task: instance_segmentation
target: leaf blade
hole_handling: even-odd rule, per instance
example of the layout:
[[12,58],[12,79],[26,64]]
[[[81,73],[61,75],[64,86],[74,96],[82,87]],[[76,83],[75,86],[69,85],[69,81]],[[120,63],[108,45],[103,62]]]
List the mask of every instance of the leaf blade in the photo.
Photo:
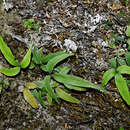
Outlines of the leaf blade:
[[119,57],[118,59],[117,57],[117,61],[120,66],[122,65],[126,65],[126,61],[123,59]]
[[56,95],[53,90],[51,86],[50,85],[50,76],[49,75],[45,77],[44,80],[45,84],[46,88],[45,86],[46,90],[51,97],[58,103],[59,103],[59,102]]
[[56,92],[60,98],[64,100],[69,102],[74,103],[80,104],[80,101],[77,99],[71,96],[67,93],[61,89],[59,88],[54,89],[56,90]]
[[86,91],[86,88],[79,87],[72,85],[68,84],[64,84],[66,88],[67,87],[69,89],[75,90],[78,91]]
[[52,98],[48,93],[46,97],[49,105],[52,105]]
[[16,67],[12,68],[9,68],[11,69],[5,68],[0,68],[0,73],[1,73],[7,76],[13,76],[17,75],[20,71],[20,67]]
[[25,85],[25,87],[29,89],[34,89],[39,87],[34,83],[28,82],[27,82]]
[[35,96],[42,106],[42,107],[46,107],[45,106],[44,100],[43,100],[41,91],[38,92],[35,88],[35,90],[32,91],[34,92],[32,92],[34,96]]
[[102,84],[102,86],[105,86],[108,82],[110,80],[114,77],[116,73],[115,69],[114,70],[113,68],[108,70],[104,73],[103,77]]
[[32,45],[31,45],[28,51],[24,57],[20,64],[22,66],[20,67],[24,69],[27,68],[30,63],[31,57],[31,55]]
[[125,55],[126,61],[129,67],[130,65],[130,52],[127,52]]
[[130,74],[130,66],[124,65],[120,66],[117,68],[117,70],[118,72],[122,74]]
[[19,66],[19,64],[17,60],[16,61],[10,49],[6,44],[1,36],[0,37],[0,49],[5,58],[11,65],[15,66]]
[[57,72],[67,74],[71,69],[71,67],[67,66],[58,66],[56,69]]
[[24,99],[34,108],[38,108],[38,105],[34,97],[28,88],[24,88]]
[[34,47],[33,52],[33,57],[32,58],[33,62],[37,64],[41,64],[41,61],[42,49],[38,50],[36,50],[36,47]]
[[61,54],[63,55],[59,55],[55,57],[48,61],[47,65],[46,65],[48,72],[52,72],[53,69],[56,65],[57,64],[71,55],[73,54]]
[[42,63],[46,63],[53,58],[59,55],[65,54],[69,54],[67,52],[59,51],[61,52],[52,53],[46,56],[45,56],[41,59],[42,61]]
[[130,37],[130,25],[129,25],[126,30],[126,32],[125,30],[126,36]]
[[55,74],[54,72],[53,77],[55,80],[64,84],[68,84],[73,85],[79,87],[87,88],[91,88],[96,89],[102,92],[107,92],[103,87],[99,87],[99,86],[94,84],[89,81],[83,79],[79,77],[66,74],[56,73]]
[[117,63],[116,62],[117,58],[111,58],[109,61],[109,63],[110,67],[115,68],[117,67]]
[[118,89],[120,93],[120,94],[125,101],[126,101],[129,106],[130,104],[130,94],[129,90],[127,86],[127,84],[123,77],[122,78],[122,74],[121,76],[118,72],[115,76],[115,82]]

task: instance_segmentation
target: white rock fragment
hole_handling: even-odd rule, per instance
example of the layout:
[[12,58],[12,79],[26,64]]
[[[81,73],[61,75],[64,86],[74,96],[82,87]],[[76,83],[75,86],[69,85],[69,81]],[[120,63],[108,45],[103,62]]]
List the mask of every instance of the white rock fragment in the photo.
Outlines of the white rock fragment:
[[97,16],[91,17],[91,23],[94,23],[94,25],[100,22],[103,18],[104,17],[99,15],[99,14],[95,15]]
[[107,41],[103,41],[103,39],[98,38],[97,42],[104,47],[108,46],[108,42]]
[[98,27],[97,23],[98,24],[106,17],[104,15],[100,15],[98,14],[93,17],[93,16],[89,14],[90,15],[86,14],[87,16],[85,17],[89,17],[88,18],[87,22],[84,23],[84,25],[87,29],[88,34],[89,33],[92,32],[96,31],[94,30]]
[[97,47],[96,49],[95,47],[93,50],[94,53],[97,53],[98,51]]
[[46,33],[44,36],[43,34],[43,39],[41,40],[45,41],[48,41],[52,39],[51,36],[47,35]]
[[67,51],[72,52],[70,51],[76,52],[77,48],[78,48],[75,42],[69,39],[65,39],[64,47],[65,46],[67,50]]
[[106,41],[102,41],[101,44],[103,47],[107,47],[108,46],[108,42]]
[[96,44],[94,45],[99,44],[103,47],[107,47],[108,45],[108,41],[104,41],[103,39],[98,38],[97,41],[93,41],[92,44]]
[[10,2],[11,3],[7,2],[5,1],[7,0],[3,0],[3,5],[5,10],[8,11],[8,10],[13,8],[13,4]]
[[103,60],[103,58],[99,59],[101,60],[97,59],[96,62],[97,68],[104,68],[108,67],[108,63]]
[[24,90],[24,85],[23,87],[22,85],[18,87],[18,92],[23,92]]
[[8,130],[14,130],[12,128],[8,128]]
[[93,25],[95,26],[89,26],[89,28],[87,32],[94,32],[97,27],[97,25]]

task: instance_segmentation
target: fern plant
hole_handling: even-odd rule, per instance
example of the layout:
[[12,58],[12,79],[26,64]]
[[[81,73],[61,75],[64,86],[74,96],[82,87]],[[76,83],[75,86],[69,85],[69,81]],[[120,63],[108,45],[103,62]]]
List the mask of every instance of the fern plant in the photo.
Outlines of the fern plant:
[[[59,99],[62,99],[69,102],[79,104],[80,102],[79,100],[73,97],[69,94],[70,90],[81,91],[86,91],[87,88],[95,89],[100,91],[103,92],[107,92],[103,87],[96,85],[90,82],[79,77],[68,74],[71,68],[67,66],[57,66],[57,64],[58,64],[65,59],[73,55],[66,52],[60,52],[52,53],[46,56],[43,56],[41,49],[40,50],[36,50],[36,48],[34,48],[33,53],[33,58],[32,56],[33,63],[39,65],[42,70],[47,73],[43,80],[34,82],[35,83],[29,83],[25,84],[24,96],[26,100],[32,107],[37,108],[38,106],[34,97],[36,97],[43,107],[45,107],[45,103],[43,99],[43,95],[47,100],[49,105],[53,104],[52,103],[52,100],[55,100],[59,105],[60,101]],[[32,95],[29,89],[35,89],[31,92],[33,93]],[[33,98],[31,97],[34,96]]]
[[130,92],[128,87],[129,83],[129,80],[125,80],[122,75],[125,74],[129,75],[130,73],[130,66],[126,65],[126,62],[119,60],[119,58],[114,58],[110,60],[110,66],[113,68],[108,70],[104,73],[102,83],[102,86],[105,86],[108,82],[109,81],[113,78],[114,78],[116,86],[117,86],[119,92],[122,97],[126,102],[129,106],[130,104]]

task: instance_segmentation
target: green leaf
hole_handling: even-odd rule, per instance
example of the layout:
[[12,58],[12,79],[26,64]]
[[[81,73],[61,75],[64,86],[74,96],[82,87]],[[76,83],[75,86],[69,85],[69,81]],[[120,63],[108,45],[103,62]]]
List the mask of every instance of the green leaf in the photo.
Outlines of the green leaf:
[[29,67],[29,69],[34,69],[35,68],[35,64],[33,63],[31,63]]
[[45,77],[44,80],[45,84],[46,88],[45,86],[46,90],[51,97],[58,103],[59,103],[59,102],[56,95],[53,90],[50,84],[50,76],[49,75]]
[[9,82],[8,81],[4,81],[3,84],[4,86],[8,86],[9,84]]
[[71,69],[71,67],[67,66],[58,66],[56,69],[57,72],[67,74]]
[[28,88],[25,88],[24,91],[24,99],[34,108],[38,108],[38,105],[34,97]]
[[45,83],[45,81],[43,80],[34,82],[37,86],[45,92],[46,92],[45,86],[46,88]]
[[126,36],[130,37],[130,24],[127,28],[125,34],[126,32]]
[[77,99],[71,96],[69,95],[71,94],[66,93],[66,92],[59,88],[54,89],[56,90],[56,92],[60,98],[64,100],[69,102],[74,103],[80,104],[80,101]]
[[38,87],[39,89],[40,87],[40,91],[42,92],[43,95],[44,93],[46,96],[47,93],[45,84],[44,80],[39,81],[34,82]]
[[72,85],[67,84],[63,84],[69,89],[70,89],[78,91],[86,91],[86,88],[83,88]]
[[31,45],[28,51],[21,62],[21,67],[23,68],[27,68],[30,63],[31,57],[31,55],[32,45]]
[[49,105],[52,105],[52,98],[48,93],[47,95],[47,100]]
[[92,83],[79,77],[66,74],[56,73],[52,75],[54,76],[53,77],[55,80],[64,84],[67,84],[79,87],[87,88],[91,88],[99,90],[103,92],[107,92],[103,87],[99,87],[99,86]]
[[124,128],[119,128],[119,130],[124,130]]
[[17,75],[20,71],[20,67],[16,67],[12,68],[9,68],[11,69],[5,68],[0,68],[0,73],[1,73],[7,76],[13,76]]
[[129,47],[130,45],[130,37],[127,41],[128,45]]
[[59,83],[55,81],[53,81],[52,85],[51,83],[52,88],[57,88],[55,87],[59,86]]
[[33,27],[34,19],[29,19],[24,23],[24,27],[27,28],[32,28]]
[[42,49],[41,49],[37,51],[35,46],[33,50],[33,55],[32,60],[33,60],[35,64],[41,64],[41,59],[42,53]]
[[122,58],[117,58],[117,61],[119,65],[126,65],[125,59],[124,61]]
[[130,105],[130,94],[129,90],[127,86],[127,84],[123,77],[121,77],[123,76],[117,73],[115,76],[115,82],[118,89],[120,93],[120,94],[124,100],[125,100],[128,105]]
[[42,106],[43,107],[45,107],[45,105],[42,95],[41,91],[38,92],[36,89],[32,91],[32,94],[35,96]]
[[103,77],[102,84],[102,86],[105,86],[108,82],[110,80],[114,77],[116,73],[115,69],[114,70],[113,68],[108,70],[104,73]]
[[116,63],[116,58],[113,58],[109,60],[110,67],[115,68],[116,68],[117,64]]
[[37,51],[35,46],[32,52],[33,55],[32,60],[35,64],[40,64],[40,60],[37,54]]
[[65,54],[69,54],[66,52],[62,52],[64,51],[60,52],[52,53],[42,58],[42,63],[46,63],[53,58],[60,55]]
[[3,40],[3,39],[0,35],[0,49],[5,58],[11,65],[15,66],[19,66],[19,64],[17,60],[16,61],[10,49]]
[[130,46],[129,44],[128,49],[130,52]]
[[129,67],[130,65],[130,52],[127,52],[125,55],[126,61]]
[[29,82],[25,84],[25,87],[29,89],[34,89],[39,87],[34,83]]
[[130,86],[130,80],[126,80],[127,85]]
[[57,64],[71,55],[73,54],[61,54],[63,55],[59,55],[55,57],[48,61],[47,65],[46,65],[48,72],[52,72],[53,69],[56,65]]
[[130,66],[124,65],[120,66],[117,68],[117,70],[118,72],[122,74],[130,74]]
[[41,65],[40,68],[41,69],[46,72],[48,72],[47,67],[46,65]]

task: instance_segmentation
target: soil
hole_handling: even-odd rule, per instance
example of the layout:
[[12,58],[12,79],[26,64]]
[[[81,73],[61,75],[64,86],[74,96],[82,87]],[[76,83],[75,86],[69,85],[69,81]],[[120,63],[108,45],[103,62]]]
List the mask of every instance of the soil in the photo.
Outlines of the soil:
[[[124,57],[124,52],[126,52],[128,46],[127,42],[121,41],[117,41],[114,47],[110,46],[109,42],[113,35],[117,35],[126,38],[125,31],[130,22],[130,4],[125,2],[124,0],[5,0],[0,0],[0,34],[11,49],[16,58],[20,61],[33,41],[37,48],[43,48],[43,53],[46,54],[63,50],[74,53],[75,57],[67,61],[67,62],[72,68],[71,74],[79,76],[96,84],[101,84],[103,73],[110,68],[108,63],[109,59],[115,57],[119,49],[122,50],[121,57]],[[0,75],[0,80],[9,82],[8,86],[4,86],[0,95],[0,130],[74,130],[116,130],[124,128],[124,130],[128,130],[130,125],[130,110],[128,105],[122,99],[117,89],[113,80],[111,80],[105,88],[110,92],[106,94],[93,90],[89,89],[85,92],[72,92],[72,95],[80,100],[81,104],[74,104],[61,100],[61,104],[59,105],[55,102],[50,106],[44,108],[39,104],[39,109],[33,109],[24,99],[22,91],[26,82],[33,82],[42,79],[44,74],[39,68],[36,68],[32,70],[28,69],[22,70],[20,74],[15,77],[7,77],[1,74]],[[24,28],[24,22],[31,18],[33,18],[36,22],[40,21],[40,26],[39,30]],[[10,67],[0,51],[0,66]]]

